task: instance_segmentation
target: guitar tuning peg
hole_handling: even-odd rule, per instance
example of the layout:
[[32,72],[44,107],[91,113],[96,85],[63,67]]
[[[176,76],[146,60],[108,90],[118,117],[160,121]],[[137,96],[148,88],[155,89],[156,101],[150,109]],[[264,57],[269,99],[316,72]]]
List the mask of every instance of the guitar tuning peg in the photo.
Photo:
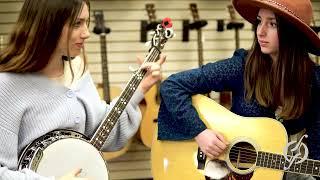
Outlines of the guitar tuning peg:
[[151,41],[147,41],[145,44],[145,46],[150,47],[151,45]]

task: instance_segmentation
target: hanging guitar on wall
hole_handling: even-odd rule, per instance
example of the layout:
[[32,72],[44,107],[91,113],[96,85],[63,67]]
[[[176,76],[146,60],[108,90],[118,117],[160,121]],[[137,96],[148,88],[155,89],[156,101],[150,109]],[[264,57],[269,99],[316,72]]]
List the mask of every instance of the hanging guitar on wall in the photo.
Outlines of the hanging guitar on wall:
[[[239,39],[239,30],[243,28],[244,27],[244,23],[238,22],[237,23],[236,18],[235,11],[232,5],[228,5],[228,9],[230,16],[231,20],[230,21],[227,25],[227,29],[230,30],[234,29],[235,33],[235,48],[238,49],[239,47],[240,42]],[[229,109],[230,109],[231,105],[231,92],[223,91],[224,92],[220,92],[220,104]]]
[[[150,148],[151,148],[154,132],[157,125],[157,119],[160,106],[160,97],[159,93],[160,81],[150,88],[150,89],[145,95],[144,101],[145,103],[145,110],[143,114],[142,119],[140,126],[139,131],[140,138],[144,145]],[[156,19],[155,10],[154,4],[146,4],[146,10],[148,15],[149,21],[150,22],[145,23],[145,29],[146,31],[154,29],[158,23]]]
[[198,65],[199,67],[203,65],[203,60],[204,62],[203,55],[203,43],[202,28],[206,26],[208,24],[206,20],[202,20],[199,18],[198,7],[197,9],[197,4],[193,3],[191,3],[190,6],[191,13],[193,18],[193,22],[189,24],[189,20],[183,20],[183,40],[184,42],[189,41],[189,31],[194,29],[197,30],[197,36],[198,54]]
[[[94,10],[93,15],[94,13],[95,21],[95,26],[93,30],[94,33],[100,36],[100,47],[101,55],[102,77],[102,83],[97,84],[97,89],[102,99],[103,98],[108,104],[110,103],[112,98],[116,98],[115,97],[120,95],[121,91],[121,87],[110,86],[109,75],[108,67],[107,50],[107,40],[106,35],[111,32],[110,28],[104,26],[104,20],[103,11],[101,10]],[[121,149],[121,150],[113,152],[104,152],[103,154],[104,158],[108,160],[122,155],[123,154],[128,150],[131,143],[131,141],[129,141],[126,146]]]
[[147,33],[148,31],[156,29],[157,24],[161,23],[160,22],[156,20],[156,18],[154,4],[150,3],[149,3],[145,5],[145,9],[146,9],[149,20],[142,20],[141,23],[140,40],[140,42],[147,42]]

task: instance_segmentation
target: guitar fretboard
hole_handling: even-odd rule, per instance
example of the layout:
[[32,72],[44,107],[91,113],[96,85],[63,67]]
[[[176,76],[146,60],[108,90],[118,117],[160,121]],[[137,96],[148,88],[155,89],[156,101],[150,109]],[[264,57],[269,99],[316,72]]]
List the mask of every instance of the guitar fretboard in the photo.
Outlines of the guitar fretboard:
[[[307,159],[301,163],[296,164],[295,162],[297,162],[301,160],[301,158],[296,158],[292,165],[291,165],[289,169],[285,170],[285,167],[288,167],[290,162],[286,161],[285,157],[283,155],[265,152],[258,152],[257,161],[256,165],[260,167],[282,170],[283,171],[295,173],[313,175],[311,176],[316,176],[320,177],[320,161],[315,160]],[[292,156],[288,156],[289,160]]]
[[106,34],[100,34],[101,51],[101,55],[102,75],[103,83],[102,81],[103,87],[104,100],[108,103],[110,103],[111,99],[110,94],[109,77],[108,69],[107,54],[106,38]]
[[[104,119],[98,128],[96,132],[90,141],[90,143],[94,146],[99,150],[100,150],[104,143],[107,139],[111,131],[115,125],[131,98],[134,93],[135,92],[147,71],[144,69],[139,68],[134,74],[127,84],[125,88],[122,92],[119,98],[112,109],[111,110]],[[159,49],[153,47],[146,58],[145,62],[154,62],[157,60],[160,53]]]

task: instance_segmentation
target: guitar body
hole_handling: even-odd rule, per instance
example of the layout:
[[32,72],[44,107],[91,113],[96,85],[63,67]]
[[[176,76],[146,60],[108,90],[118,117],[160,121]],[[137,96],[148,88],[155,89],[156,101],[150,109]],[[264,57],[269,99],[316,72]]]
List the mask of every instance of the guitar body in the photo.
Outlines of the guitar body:
[[[287,134],[283,125],[279,122],[270,118],[243,117],[236,115],[214,101],[202,95],[197,95],[192,97],[192,102],[202,120],[208,128],[221,132],[226,139],[230,144],[225,153],[218,158],[225,161],[230,169],[239,174],[247,174],[253,171],[252,179],[257,180],[281,179],[283,175],[283,171],[257,167],[254,164],[248,171],[243,171],[232,168],[230,163],[228,163],[228,153],[232,147],[234,145],[240,142],[245,142],[250,144],[254,147],[256,151],[264,151],[279,154],[283,154],[283,150],[287,142]],[[197,161],[198,145],[194,140],[182,141],[161,141],[154,138],[152,146],[151,159],[152,157],[152,173],[155,180],[160,180],[164,179],[169,180],[181,179],[194,180],[205,180],[204,174],[203,170],[197,170]]]
[[107,167],[106,163],[103,158],[100,152],[92,145],[86,140],[82,134],[72,131],[64,130],[59,131],[54,131],[47,134],[39,138],[27,147],[20,157],[19,164],[19,169],[28,168],[43,176],[48,177],[53,176],[57,178],[67,174],[76,169],[80,168],[82,169],[80,177],[89,177],[96,180],[107,180],[109,179]]
[[151,148],[152,144],[152,140],[155,132],[155,130],[157,127],[157,121],[159,109],[160,106],[157,100],[158,92],[158,87],[159,86],[155,85],[150,88],[150,90],[145,94],[145,98],[146,108],[141,122],[139,131],[141,140],[143,144],[150,148]]

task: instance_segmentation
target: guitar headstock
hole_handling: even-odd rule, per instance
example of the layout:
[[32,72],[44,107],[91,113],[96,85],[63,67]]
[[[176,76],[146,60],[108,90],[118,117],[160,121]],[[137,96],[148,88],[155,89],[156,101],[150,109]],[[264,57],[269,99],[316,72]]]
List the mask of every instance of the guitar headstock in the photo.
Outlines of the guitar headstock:
[[190,4],[190,8],[192,15],[193,19],[195,20],[193,21],[198,21],[200,19],[199,16],[197,5],[198,4],[192,3]]
[[228,10],[230,15],[231,21],[235,21],[236,19],[236,14],[233,6],[231,5],[226,6],[228,7]]
[[94,10],[93,13],[94,13],[95,21],[95,26],[93,30],[94,33],[99,35],[102,34],[106,34],[110,33],[110,28],[105,27],[104,22],[104,18],[103,11],[101,10]]
[[154,22],[156,21],[155,8],[154,4],[148,3],[150,4],[146,4],[145,9],[146,7],[147,14],[150,22]]

